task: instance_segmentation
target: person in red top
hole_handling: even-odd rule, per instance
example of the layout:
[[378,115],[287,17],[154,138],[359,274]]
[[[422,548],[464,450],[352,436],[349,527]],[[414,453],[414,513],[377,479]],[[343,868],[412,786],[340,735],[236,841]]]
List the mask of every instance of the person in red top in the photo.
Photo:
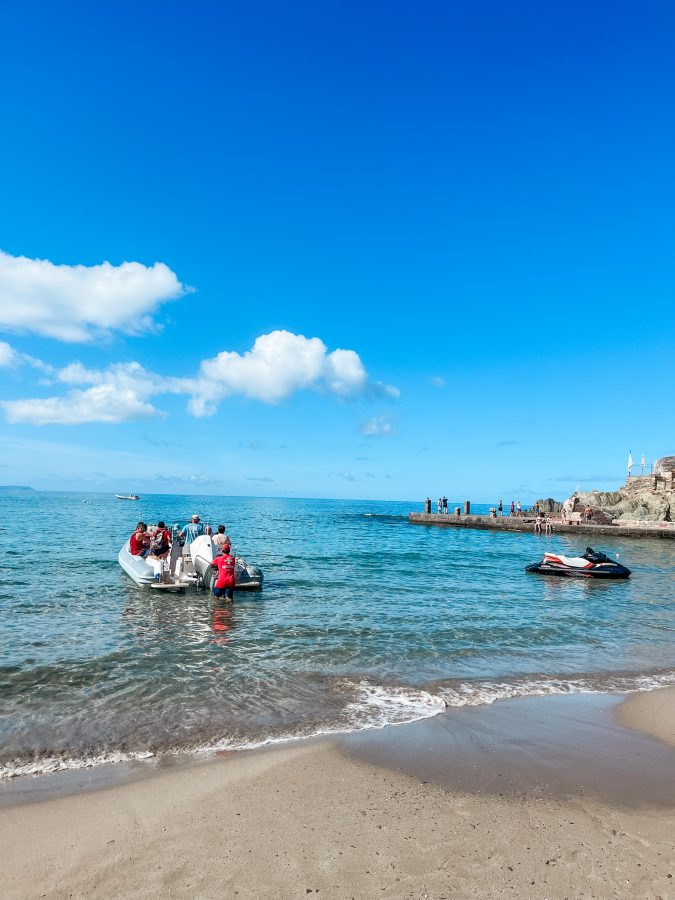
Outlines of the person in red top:
[[235,583],[235,557],[230,554],[230,544],[223,544],[220,555],[214,559],[212,565],[218,568],[218,576],[213,591],[213,595],[218,598],[224,598],[227,602],[231,602],[233,598],[233,590]]
[[139,522],[134,533],[132,535],[129,542],[131,554],[145,557],[149,551],[150,545],[150,536],[147,531],[147,527],[145,523]]

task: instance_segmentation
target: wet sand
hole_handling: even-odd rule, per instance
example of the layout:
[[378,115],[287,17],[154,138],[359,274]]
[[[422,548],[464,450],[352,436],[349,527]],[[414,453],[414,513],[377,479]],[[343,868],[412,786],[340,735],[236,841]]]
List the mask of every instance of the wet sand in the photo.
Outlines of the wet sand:
[[[675,688],[631,697],[623,707],[607,696],[559,697],[504,702],[488,708],[452,710],[424,723],[328,741],[315,741],[168,769],[140,781],[5,808],[0,813],[0,894],[3,898],[128,897],[189,897],[458,898],[675,898],[675,752],[665,741],[675,719]],[[647,720],[652,735],[637,731]]]

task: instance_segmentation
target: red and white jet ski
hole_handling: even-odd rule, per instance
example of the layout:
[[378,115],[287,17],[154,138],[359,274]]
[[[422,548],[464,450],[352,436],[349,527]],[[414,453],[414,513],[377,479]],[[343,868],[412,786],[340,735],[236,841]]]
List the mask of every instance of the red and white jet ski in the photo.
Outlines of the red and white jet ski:
[[587,547],[584,555],[579,557],[568,557],[561,554],[545,553],[543,559],[539,562],[526,567],[525,571],[531,573],[590,578],[619,579],[627,579],[631,573],[629,569],[617,562],[608,558],[604,553],[594,551],[591,547]]

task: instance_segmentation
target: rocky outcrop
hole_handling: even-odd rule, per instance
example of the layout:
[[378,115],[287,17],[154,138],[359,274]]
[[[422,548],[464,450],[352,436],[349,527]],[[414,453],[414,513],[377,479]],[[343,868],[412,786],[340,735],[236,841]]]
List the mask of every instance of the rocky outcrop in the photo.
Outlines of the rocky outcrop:
[[659,521],[672,521],[675,516],[675,496],[669,493],[658,493],[648,488],[636,489],[632,486],[627,490],[621,490],[617,492],[577,492],[569,499],[575,501],[575,509],[582,510],[587,504],[594,511],[594,519],[599,521],[602,513],[614,520]]
[[540,499],[536,501],[539,505],[540,510],[544,513],[559,514],[562,509],[562,502],[549,498],[544,499]]
[[675,456],[666,456],[656,461],[651,474],[629,477],[621,490],[610,492],[595,491],[585,492],[575,492],[564,504],[566,511],[580,512],[588,505],[593,511],[593,521],[600,523],[607,519],[620,522],[675,522]]

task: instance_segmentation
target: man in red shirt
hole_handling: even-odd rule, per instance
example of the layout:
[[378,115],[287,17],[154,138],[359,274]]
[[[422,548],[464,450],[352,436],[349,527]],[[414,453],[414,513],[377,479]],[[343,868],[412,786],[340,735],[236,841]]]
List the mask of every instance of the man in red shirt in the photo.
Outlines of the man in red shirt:
[[232,602],[233,598],[233,590],[235,583],[235,557],[230,554],[230,544],[222,544],[220,555],[214,559],[212,565],[218,568],[218,576],[213,591],[214,596],[218,598],[223,598],[228,602]]
[[150,536],[147,531],[147,527],[144,522],[139,522],[134,533],[132,535],[129,543],[131,555],[139,555],[143,557],[147,556],[150,546]]

